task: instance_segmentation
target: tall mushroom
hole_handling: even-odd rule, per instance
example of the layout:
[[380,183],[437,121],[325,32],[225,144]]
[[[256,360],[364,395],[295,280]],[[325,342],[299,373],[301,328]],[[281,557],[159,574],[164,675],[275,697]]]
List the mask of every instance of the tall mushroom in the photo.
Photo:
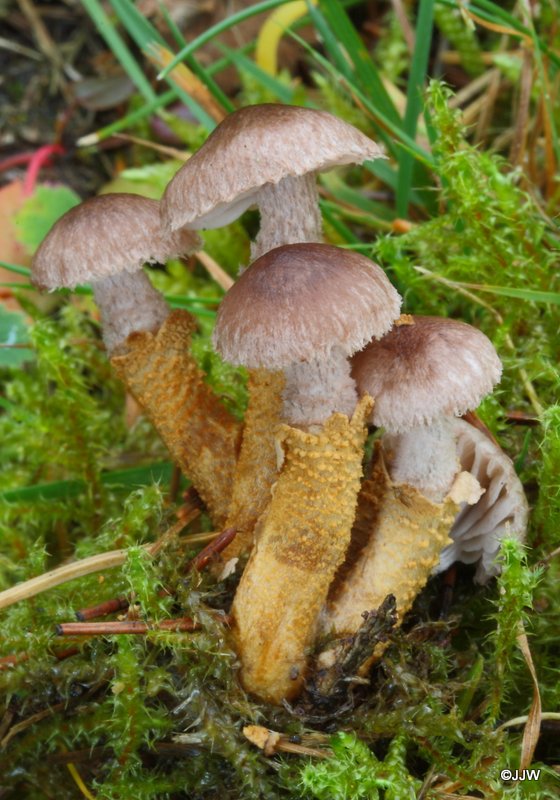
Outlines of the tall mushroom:
[[418,316],[405,319],[380,340],[372,342],[353,358],[352,373],[361,392],[374,396],[373,423],[386,429],[378,463],[371,478],[363,484],[357,519],[363,525],[364,508],[373,514],[368,539],[351,564],[346,565],[343,578],[333,584],[322,629],[341,635],[357,631],[362,621],[362,613],[379,607],[388,593],[395,594],[401,620],[439,560],[460,503],[475,504],[483,491],[475,477],[460,468],[453,417],[476,407],[501,377],[501,363],[491,342],[479,330],[459,321]]
[[74,288],[78,283],[91,282],[101,313],[104,340],[114,368],[146,411],[179,465],[192,480],[217,524],[223,523],[227,513],[227,501],[238,452],[239,427],[204,382],[203,375],[189,351],[190,336],[195,326],[193,318],[185,311],[171,311],[161,294],[154,289],[142,268],[145,262],[164,262],[175,255],[191,253],[200,247],[199,236],[185,229],[168,234],[161,226],[158,201],[131,194],[108,194],[93,198],[70,210],[55,224],[35,254],[32,267],[33,282],[49,291],[61,287]]
[[303,680],[306,657],[329,586],[348,546],[359,486],[366,429],[365,420],[371,409],[371,400],[366,397],[359,404],[347,357],[368,339],[386,332],[398,314],[400,298],[379,267],[360,255],[322,244],[295,244],[274,249],[254,262],[231,288],[220,306],[215,333],[215,345],[226,360],[253,368],[284,370],[283,423],[276,431],[276,445],[281,465],[269,505],[257,526],[256,543],[236,593],[232,609],[234,628],[242,663],[242,679],[247,689],[272,703],[298,693]]
[[254,204],[260,209],[261,225],[251,255],[253,260],[275,247],[285,244],[322,241],[322,232],[315,173],[346,164],[360,164],[367,160],[385,157],[380,147],[354,127],[324,111],[295,106],[275,104],[263,104],[242,108],[226,117],[197,152],[182,166],[167,187],[161,202],[162,218],[171,231],[187,227],[194,229],[215,228],[228,224]]
[[[220,227],[235,219],[252,205],[257,205],[260,213],[260,230],[250,252],[253,260],[276,247],[292,243],[319,242],[323,239],[315,173],[343,165],[383,157],[383,152],[378,145],[352,126],[324,111],[286,105],[264,104],[243,108],[229,115],[214,131],[205,143],[181,168],[168,186],[162,199],[162,218],[172,231],[186,226],[195,229]],[[249,402],[227,524],[239,530],[237,536],[225,552],[225,556],[234,557],[250,548],[255,524],[270,498],[270,487],[277,471],[272,432],[278,420],[283,379],[281,374],[259,369],[249,371]]]

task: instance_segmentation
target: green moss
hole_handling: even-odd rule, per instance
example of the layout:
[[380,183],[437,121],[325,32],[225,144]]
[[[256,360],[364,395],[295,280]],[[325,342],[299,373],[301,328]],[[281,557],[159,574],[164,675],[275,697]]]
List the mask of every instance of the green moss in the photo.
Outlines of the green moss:
[[361,741],[351,734],[341,732],[332,737],[331,744],[333,756],[325,761],[307,765],[301,772],[301,784],[306,796],[315,797],[319,800],[357,800],[364,798],[376,800],[382,796],[386,800],[404,800],[415,797],[420,784],[411,777],[405,765],[406,747],[403,736],[396,737],[391,743],[386,758],[382,761],[378,760],[374,753]]

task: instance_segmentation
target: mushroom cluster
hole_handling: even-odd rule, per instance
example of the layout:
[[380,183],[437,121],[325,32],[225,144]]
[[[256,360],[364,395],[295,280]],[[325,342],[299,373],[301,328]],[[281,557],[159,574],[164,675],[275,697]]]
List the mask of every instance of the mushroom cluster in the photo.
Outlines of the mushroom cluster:
[[[458,559],[477,564],[479,582],[496,573],[500,539],[506,535],[524,536],[527,512],[525,497],[511,464],[500,448],[458,417],[476,406],[500,379],[501,365],[493,346],[483,334],[462,322],[424,317],[399,316],[401,299],[380,268],[362,255],[323,243],[315,173],[384,156],[380,148],[360,131],[326,112],[283,105],[260,105],[242,109],[228,116],[171,180],[160,203],[133,195],[101,195],[68,212],[51,230],[34,257],[33,280],[47,290],[90,281],[101,312],[104,341],[113,366],[152,421],[172,455],[198,491],[216,528],[233,527],[239,532],[223,556],[229,573],[245,563],[232,605],[232,630],[241,663],[241,680],[247,690],[274,704],[296,696],[304,684],[310,656],[318,640],[356,633],[365,612],[377,609],[389,593],[396,597],[400,620],[430,575]],[[206,382],[189,348],[194,321],[186,311],[171,311],[142,270],[141,265],[191,253],[201,246],[197,230],[226,225],[256,204],[260,213],[260,229],[251,250],[252,263],[240,275],[221,303],[214,335],[215,349],[230,363],[244,365],[249,371],[249,404],[243,425],[234,420]],[[384,429],[370,474],[363,476],[364,444],[371,424]]]

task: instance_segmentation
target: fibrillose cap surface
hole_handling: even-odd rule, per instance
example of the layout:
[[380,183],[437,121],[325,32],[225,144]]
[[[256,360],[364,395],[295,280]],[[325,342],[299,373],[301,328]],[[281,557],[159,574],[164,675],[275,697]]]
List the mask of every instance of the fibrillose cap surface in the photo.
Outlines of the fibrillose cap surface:
[[174,230],[187,225],[199,228],[212,226],[211,212],[219,212],[222,225],[227,217],[231,222],[253,204],[257,190],[267,183],[275,184],[287,176],[299,177],[311,172],[326,170],[338,165],[360,164],[367,160],[384,157],[382,149],[353,126],[324,111],[279,104],[264,104],[243,108],[229,115],[212,133],[205,143],[181,168],[169,184],[162,199],[162,213],[165,224]]
[[360,392],[370,394],[374,399],[373,423],[395,433],[403,432],[417,426],[429,425],[442,415],[457,416],[477,407],[482,399],[500,380],[502,365],[493,345],[483,333],[466,323],[442,318],[415,316],[412,324],[398,324],[380,340],[369,343],[365,349],[352,357],[352,373]]
[[50,290],[62,287],[73,288],[79,284],[115,275],[121,272],[135,272],[146,263],[162,263],[175,256],[191,253],[200,248],[201,244],[199,237],[191,231],[183,230],[170,234],[162,228],[159,211],[159,202],[138,195],[122,193],[102,195],[89,199],[67,212],[51,229],[35,254],[32,264],[32,280],[39,287]]
[[348,355],[359,349],[373,337],[382,336],[399,315],[400,297],[385,275],[382,269],[362,255],[324,244],[293,244],[273,249],[258,259],[241,275],[221,303],[214,335],[214,345],[226,361],[252,368],[282,369],[290,364],[328,357],[333,348],[339,347]]

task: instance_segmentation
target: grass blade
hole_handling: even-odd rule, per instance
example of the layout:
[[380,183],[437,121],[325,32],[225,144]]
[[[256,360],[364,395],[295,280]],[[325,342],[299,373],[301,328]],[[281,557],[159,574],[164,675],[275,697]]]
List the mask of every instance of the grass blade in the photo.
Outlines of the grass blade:
[[[164,295],[166,300],[172,308],[184,308],[199,316],[215,317],[216,312],[209,309],[199,308],[197,304],[219,304],[221,298],[209,298],[180,295],[175,296],[171,295]],[[0,266],[10,271],[28,277],[32,276],[29,268],[0,261]],[[71,293],[82,295],[92,295],[93,291],[90,286],[85,285],[75,287]],[[14,284],[14,288],[32,290],[37,291],[36,287],[30,284]],[[55,291],[61,294],[65,293],[70,294],[69,290],[63,288]]]
[[[117,490],[130,490],[139,486],[149,485],[156,482],[169,483],[171,479],[174,467],[173,462],[158,462],[150,465],[130,468],[129,469],[109,471],[101,474],[101,482],[105,487]],[[62,480],[0,492],[0,501],[12,503],[38,502],[48,500],[66,500],[71,499],[85,492],[87,488],[86,482],[79,480]]]
[[156,99],[156,95],[145,75],[128,48],[116,30],[110,19],[102,7],[98,0],[82,0],[85,8],[105,41],[126,72],[129,77],[147,101],[152,102]]
[[313,14],[314,9],[310,8],[310,14],[314,20],[322,13],[332,31],[336,31],[336,37],[350,58],[352,63],[351,71],[358,82],[362,90],[392,123],[400,126],[402,122],[400,116],[384,86],[377,69],[367,49],[345,11],[339,0],[323,0],[320,5],[321,12]]
[[482,284],[461,283],[460,285],[466,288],[491,294],[523,300],[531,302],[543,303],[555,305],[560,305],[560,293],[518,288],[514,287],[505,287]]
[[142,107],[131,112],[125,116],[91,134],[86,135],[77,140],[77,145],[81,147],[93,146],[116,133],[125,130],[144,118],[160,111],[165,106],[174,101],[179,97],[175,87],[158,96],[154,101],[144,104]]
[[280,102],[289,104],[293,103],[294,97],[294,92],[292,88],[284,84],[276,78],[266,72],[251,59],[242,54],[219,43],[219,49],[228,56],[229,62],[234,65],[239,72],[243,70],[256,79],[261,85],[275,96]]
[[29,277],[31,276],[31,272],[30,268],[18,265],[15,265],[4,261],[0,261],[0,267],[12,272],[24,276]]
[[[419,115],[422,108],[422,93],[426,77],[433,27],[434,0],[422,0],[420,4],[415,39],[415,46],[410,69],[407,88],[407,102],[404,120],[404,130],[411,139],[415,138]],[[399,173],[396,198],[397,214],[403,218],[407,216],[414,165],[413,156],[409,152],[403,151],[399,159]]]
[[[314,60],[332,77],[333,81],[346,87],[350,94],[354,95],[369,114],[380,124],[377,128],[378,135],[386,142],[388,141],[387,130],[395,137],[397,143],[401,148],[410,150],[416,159],[430,169],[434,169],[434,161],[431,154],[421,148],[400,126],[395,124],[386,117],[382,113],[373,103],[369,97],[365,94],[354,84],[348,82],[335,66],[311,47],[308,43],[292,32],[290,35],[300,43],[310,56]],[[389,146],[393,147],[395,142],[389,138]]]
[[[516,36],[526,40],[527,45],[533,37],[531,31],[506,9],[488,0],[478,0],[474,3],[459,2],[455,0],[436,0],[442,5],[465,11],[492,25],[497,26],[507,27],[509,35]],[[539,49],[553,62],[556,67],[560,67],[560,55],[552,49],[539,37]]]
[[157,77],[160,79],[167,77],[174,68],[184,59],[205,44],[223,32],[251,17],[275,8],[286,2],[286,0],[265,0],[264,2],[258,3],[229,16],[212,26],[196,38],[179,52],[175,57],[161,72]]
[[[110,0],[117,16],[131,37],[144,52],[149,52],[150,46],[154,43],[166,48],[166,43],[159,33],[151,24],[136,8],[129,0]],[[215,126],[215,121],[206,111],[191,95],[184,91],[178,83],[174,81],[173,76],[169,75],[166,81],[174,87],[178,95],[195,116],[198,121],[207,131],[211,131]]]
[[[231,101],[214,80],[212,76],[208,70],[202,67],[194,55],[190,55],[185,60],[188,66],[199,79],[204,83],[223,109],[229,113],[233,112],[235,108]],[[186,47],[187,43],[178,27],[172,18],[166,6],[160,0],[159,7],[169,29],[179,47]]]
[[343,239],[350,245],[359,245],[361,244],[350,228],[349,228],[339,219],[337,215],[340,210],[339,207],[327,201],[321,201],[320,206],[322,215],[324,218]]

